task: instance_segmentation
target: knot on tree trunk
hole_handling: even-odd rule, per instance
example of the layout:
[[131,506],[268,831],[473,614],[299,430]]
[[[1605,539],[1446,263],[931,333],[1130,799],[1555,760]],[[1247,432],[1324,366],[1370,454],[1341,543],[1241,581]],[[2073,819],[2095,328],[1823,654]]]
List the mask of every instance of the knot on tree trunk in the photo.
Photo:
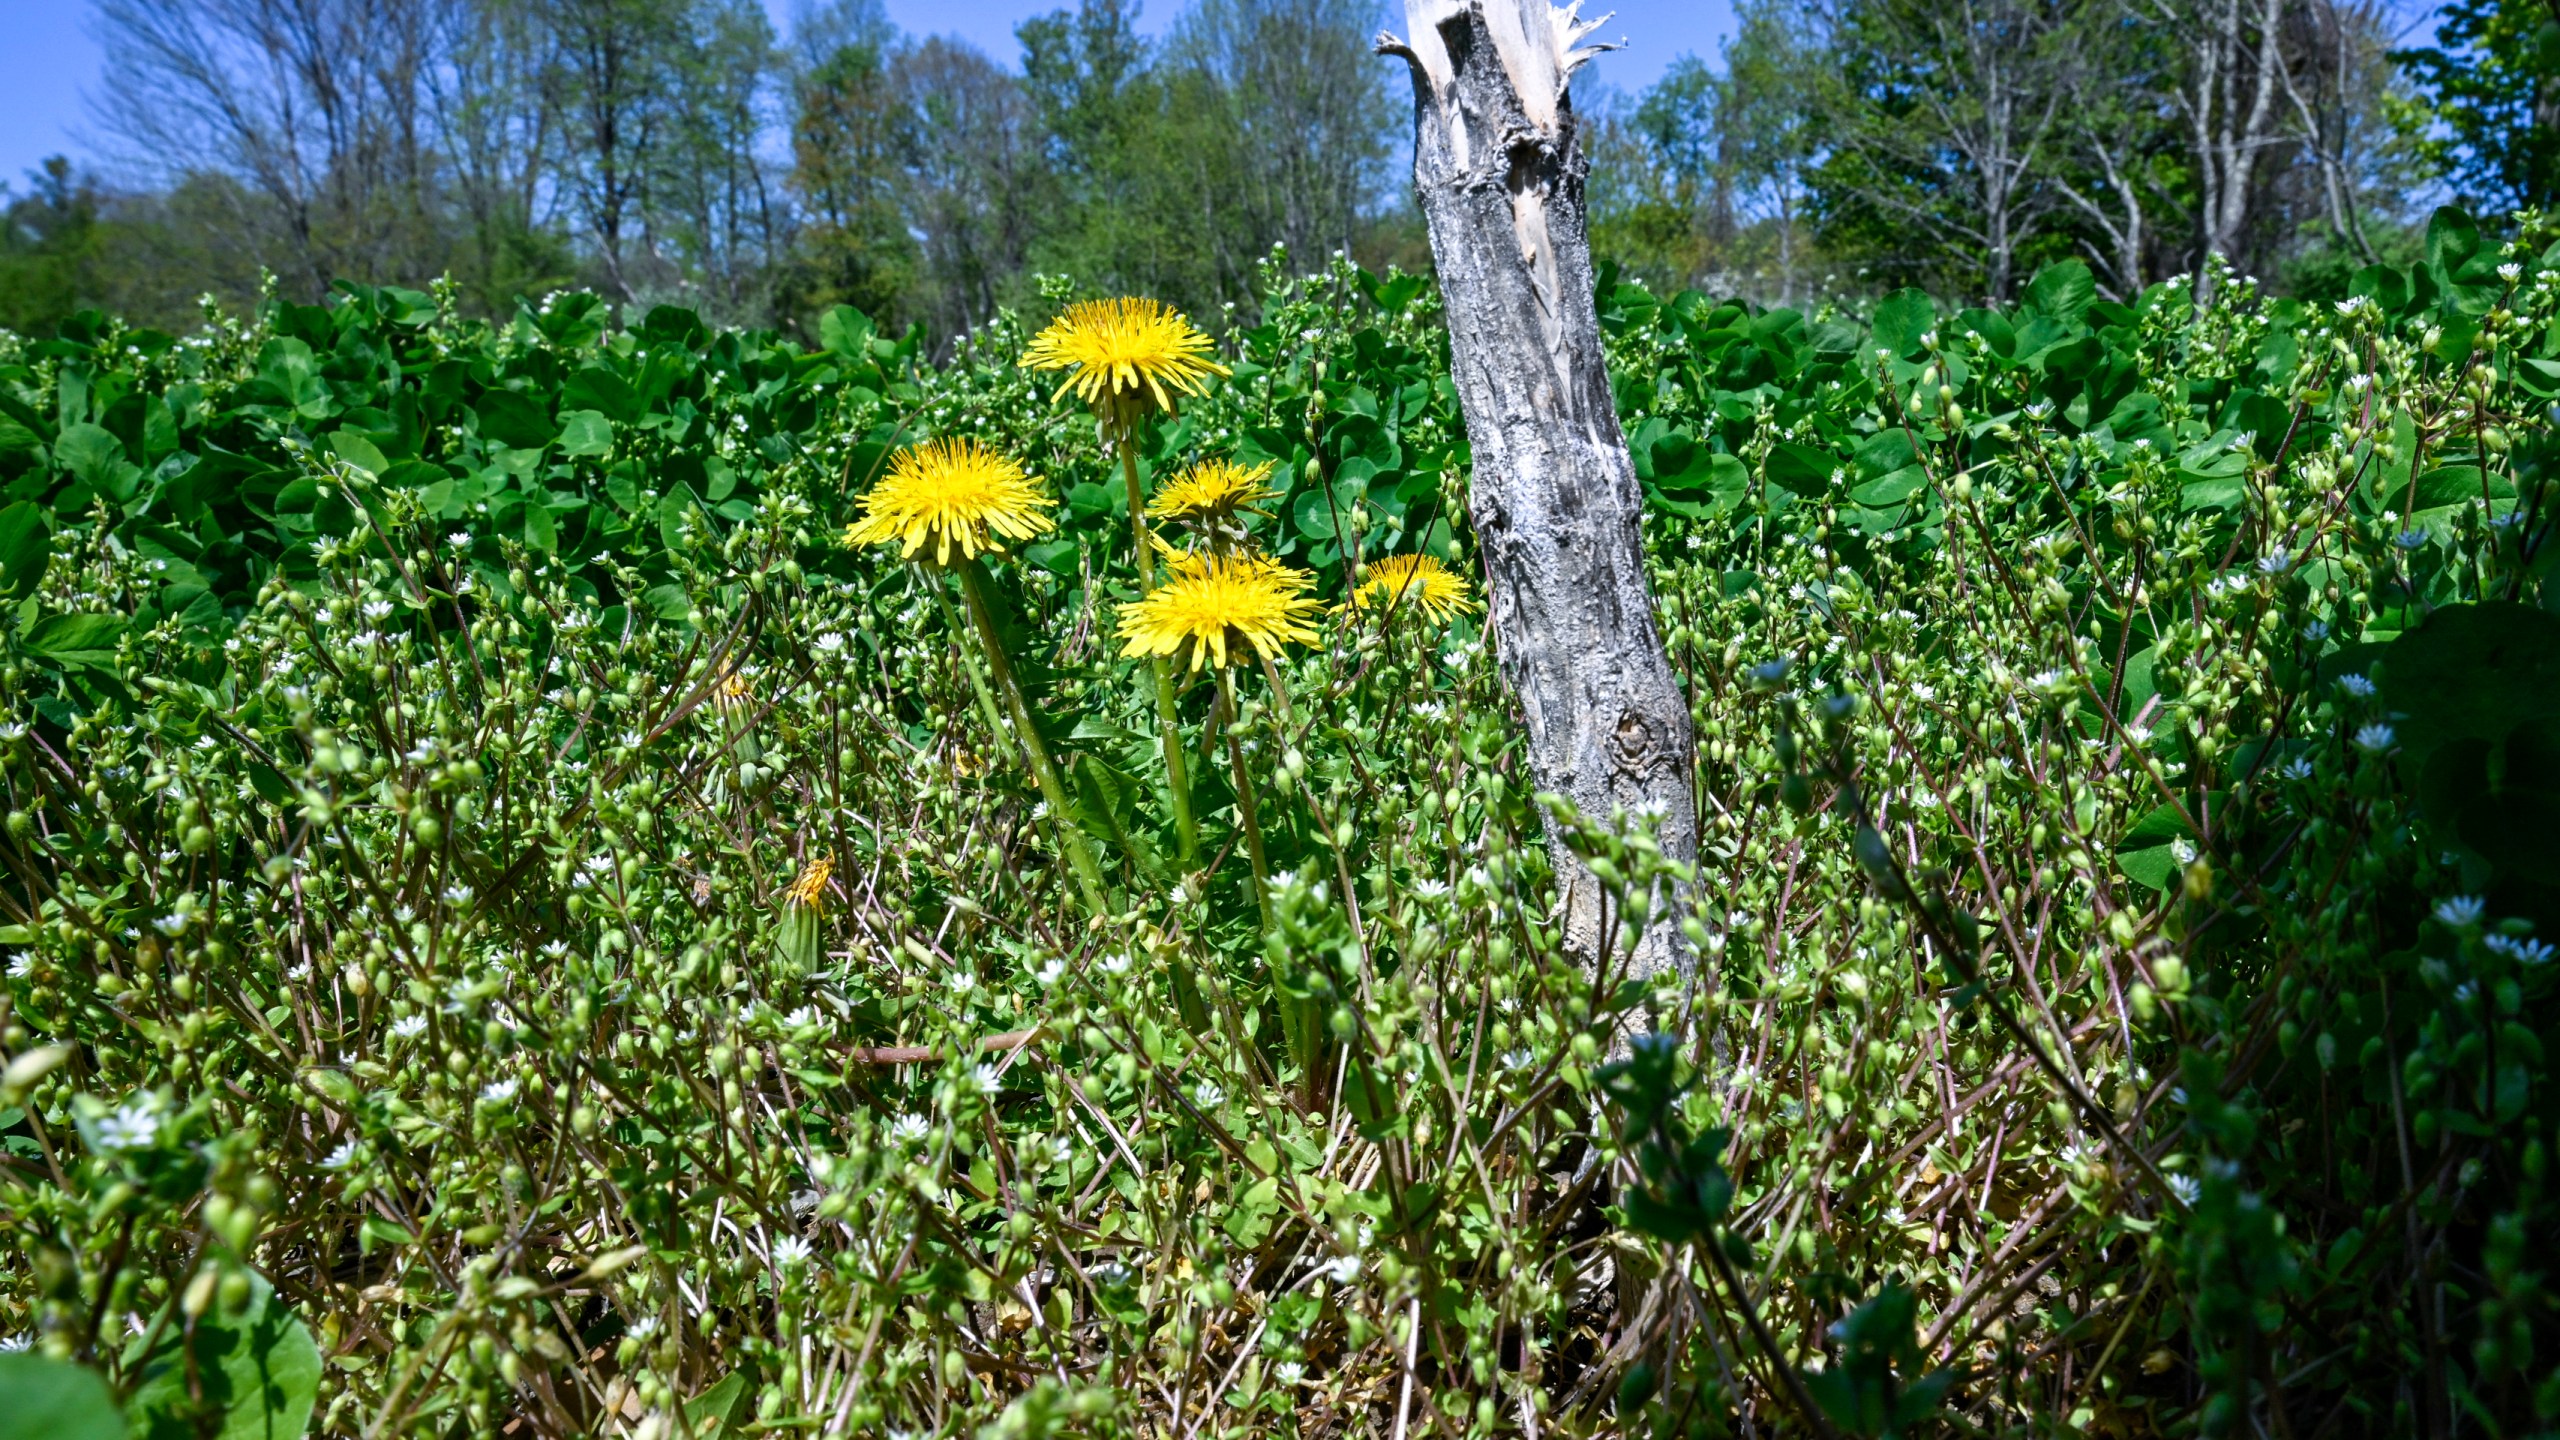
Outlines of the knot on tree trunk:
[[1630,706],[1622,709],[1609,740],[1609,751],[1613,774],[1629,778],[1645,779],[1668,758],[1657,737],[1655,726],[1641,710]]

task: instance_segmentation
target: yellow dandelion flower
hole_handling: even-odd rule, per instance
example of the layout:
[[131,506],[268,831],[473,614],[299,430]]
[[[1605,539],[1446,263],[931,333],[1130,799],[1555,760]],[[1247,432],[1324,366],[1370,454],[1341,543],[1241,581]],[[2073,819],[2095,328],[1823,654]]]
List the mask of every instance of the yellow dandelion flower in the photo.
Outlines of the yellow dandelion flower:
[[1151,518],[1190,520],[1222,520],[1276,494],[1266,483],[1275,466],[1269,461],[1248,467],[1229,460],[1213,460],[1191,466],[1160,487],[1146,509]]
[[1192,556],[1171,566],[1171,578],[1143,599],[1121,608],[1116,634],[1126,643],[1123,654],[1173,656],[1190,646],[1190,669],[1211,661],[1221,667],[1231,663],[1230,650],[1249,645],[1264,657],[1274,657],[1284,642],[1315,643],[1319,637],[1307,622],[1321,604],[1305,593],[1314,577],[1261,556],[1216,557]]
[[828,882],[833,870],[832,857],[822,855],[811,859],[795,881],[785,890],[784,898],[789,904],[812,909],[821,908],[826,898]]
[[1209,356],[1212,342],[1184,316],[1161,302],[1146,297],[1072,304],[1031,342],[1020,362],[1030,369],[1068,371],[1052,399],[1072,389],[1089,405],[1099,408],[1124,396],[1133,401],[1151,396],[1156,408],[1171,410],[1174,394],[1204,394],[1206,377],[1231,373]]
[[1003,542],[1025,540],[1054,528],[1053,503],[1041,493],[1019,463],[967,436],[927,441],[898,451],[882,480],[863,499],[863,517],[849,525],[843,538],[848,546],[898,542],[909,558],[931,541],[936,563],[948,564],[955,544],[965,557],[1002,549]]
[[1391,607],[1409,601],[1435,623],[1444,623],[1453,616],[1476,608],[1465,579],[1434,556],[1420,553],[1391,555],[1367,564],[1365,580],[1352,595],[1347,607],[1369,608],[1379,606]]

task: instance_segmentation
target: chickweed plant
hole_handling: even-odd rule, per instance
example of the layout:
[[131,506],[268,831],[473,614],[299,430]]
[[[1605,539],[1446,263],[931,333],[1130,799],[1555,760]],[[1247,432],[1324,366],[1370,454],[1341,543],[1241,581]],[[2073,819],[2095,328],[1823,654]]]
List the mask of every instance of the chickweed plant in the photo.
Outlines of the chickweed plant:
[[[1645,814],[1561,817],[1617,911],[1609,955],[1568,957],[1554,929],[1543,816],[1471,583],[1462,425],[1427,284],[1273,260],[1262,323],[1182,348],[1184,384],[1060,395],[1035,325],[1005,314],[936,364],[840,310],[815,350],[658,311],[627,330],[575,295],[481,326],[430,296],[353,289],[328,311],[279,306],[178,341],[96,319],[46,343],[0,338],[6,817],[0,1096],[0,1380],[85,1375],[147,1433],[406,1435],[1350,1436],[2546,1433],[2560,1418],[2549,1258],[2560,629],[2549,596],[2560,271],[2446,213],[2419,267],[2370,270],[2335,304],[2267,300],[2243,277],[2101,303],[2076,264],[2045,271],[2017,309],[1949,312],[1908,291],[1863,320],[1600,287],[1664,629],[1696,710],[1701,862],[1673,888]],[[1647,897],[1679,889],[1692,971],[1627,979]]]

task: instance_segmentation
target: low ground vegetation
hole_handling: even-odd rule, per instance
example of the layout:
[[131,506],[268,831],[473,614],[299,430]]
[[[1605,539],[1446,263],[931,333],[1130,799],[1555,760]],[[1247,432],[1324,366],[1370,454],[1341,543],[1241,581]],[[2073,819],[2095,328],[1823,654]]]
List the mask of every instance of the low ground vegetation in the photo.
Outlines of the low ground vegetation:
[[[839,308],[815,348],[564,294],[492,326],[433,293],[359,289],[170,337],[90,316],[42,343],[0,338],[0,583],[7,601],[0,1319],[11,1385],[125,1411],[143,1433],[1145,1435],[2539,1434],[2560,1420],[2549,1275],[2560,620],[2549,609],[2560,269],[2443,213],[2418,265],[2365,270],[2340,304],[2270,302],[2227,275],[2201,310],[2182,280],[2109,304],[2076,263],[2044,269],[2015,309],[1949,311],[1906,291],[1865,317],[1758,310],[1601,279],[1619,405],[1644,489],[1661,622],[1698,719],[1694,973],[1629,977],[1622,958],[1665,867],[1642,814],[1568,817],[1628,936],[1596,972],[1556,947],[1540,808],[1470,582],[1465,446],[1430,288],[1408,275],[1266,276],[1266,313],[1155,403],[1060,394],[1032,324],[1005,317],[937,364]],[[929,439],[1016,463],[1030,497],[985,553],[913,551],[874,500]],[[1264,585],[1281,619],[1219,627],[1223,657],[1146,599],[1225,567]],[[1229,503],[1130,515],[1202,463]]]

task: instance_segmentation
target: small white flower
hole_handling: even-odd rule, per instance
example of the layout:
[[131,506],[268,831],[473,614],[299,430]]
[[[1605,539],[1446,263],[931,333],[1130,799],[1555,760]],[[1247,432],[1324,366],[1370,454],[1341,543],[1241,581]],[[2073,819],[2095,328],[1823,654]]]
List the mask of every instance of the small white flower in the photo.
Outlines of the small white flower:
[[890,1127],[889,1134],[891,1141],[902,1144],[912,1144],[920,1142],[928,1135],[929,1129],[924,1119],[918,1115],[909,1113],[903,1115]]
[[2467,929],[2479,923],[2485,909],[2484,902],[2478,896],[2456,896],[2443,901],[2434,908],[2434,917],[2447,926],[2458,929]]
[[820,1012],[812,1005],[805,1004],[798,1007],[787,1015],[784,1022],[787,1028],[796,1029],[818,1025],[822,1022]]
[[1363,1264],[1357,1255],[1346,1254],[1339,1256],[1319,1267],[1320,1272],[1336,1284],[1347,1284],[1359,1274]]
[[426,1032],[428,1021],[424,1014],[410,1014],[399,1019],[390,1026],[390,1033],[395,1037],[402,1040],[414,1039]]
[[2292,567],[2292,558],[2286,550],[2279,548],[2260,558],[2256,564],[2260,572],[2269,575],[2280,575]]
[[183,911],[159,917],[154,922],[154,928],[164,936],[175,937],[185,930],[189,922],[189,918]]
[[807,1262],[812,1255],[812,1248],[807,1239],[794,1235],[787,1236],[773,1244],[771,1253],[773,1262],[778,1266],[786,1269],[795,1268]]
[[36,959],[32,952],[21,951],[14,954],[9,961],[8,972],[12,978],[24,979],[32,974]]
[[96,1126],[98,1141],[109,1151],[126,1152],[148,1148],[156,1141],[161,1124],[157,1103],[146,1097],[129,1102],[100,1120]]
[[839,633],[829,632],[817,637],[813,646],[822,653],[833,653],[842,649],[845,643],[845,637]]
[[653,1314],[643,1316],[631,1324],[625,1333],[631,1338],[637,1340],[645,1340],[655,1335],[660,1327],[660,1318]]
[[1302,1363],[1295,1361],[1281,1361],[1273,1367],[1274,1378],[1282,1385],[1295,1386],[1303,1379],[1305,1368]]
[[17,1353],[27,1351],[33,1344],[33,1336],[12,1336],[0,1337],[0,1353]]
[[2423,528],[2412,528],[2399,532],[2394,538],[2394,544],[2405,550],[2414,550],[2424,545],[2428,538],[2428,531]]
[[2338,682],[2339,687],[2349,695],[2358,698],[2370,698],[2376,693],[2377,687],[2369,677],[2360,673],[2343,676]]
[[2354,742],[2359,748],[2371,753],[2380,753],[2389,749],[2395,740],[2396,733],[2390,725],[2375,721],[2362,727],[2355,733]]
[[481,1101],[490,1104],[502,1104],[512,1100],[519,1088],[517,1079],[510,1077],[492,1083],[483,1088],[480,1094]]
[[2201,1185],[2193,1176],[2174,1174],[2166,1177],[2169,1188],[2183,1206],[2192,1208],[2200,1199]]
[[445,540],[448,546],[457,550],[466,550],[472,547],[472,536],[467,532],[456,531],[448,534]]
[[2523,272],[2522,266],[2514,262],[2508,262],[2497,267],[2496,273],[2505,284],[2514,285],[2521,279]]
[[2489,936],[2485,942],[2488,947],[2528,965],[2542,965],[2550,962],[2555,953],[2554,947],[2545,942],[2527,937],[2514,937],[2502,934]]
[[1411,893],[1422,899],[1429,901],[1436,901],[1447,896],[1450,892],[1451,888],[1445,880],[1434,877],[1414,881],[1409,887]]
[[973,1067],[970,1078],[972,1083],[979,1092],[992,1093],[1000,1089],[1002,1085],[1001,1073],[994,1064],[982,1063]]
[[2307,756],[2296,756],[2283,767],[2282,774],[2287,778],[2297,781],[2306,781],[2312,778],[2315,772],[2315,766]]
[[388,617],[395,608],[390,601],[378,599],[366,602],[362,608],[362,613],[367,620],[377,622]]
[[1194,1087],[1193,1097],[1198,1106],[1205,1110],[1213,1110],[1222,1105],[1227,1096],[1223,1088],[1211,1081],[1204,1079]]
[[1065,967],[1062,959],[1053,957],[1042,965],[1034,974],[1035,981],[1044,987],[1054,986],[1063,976]]
[[321,1162],[323,1167],[332,1170],[342,1170],[354,1163],[358,1153],[357,1141],[351,1139],[341,1143]]
[[1100,963],[1102,970],[1113,976],[1124,975],[1132,968],[1133,956],[1128,951],[1120,951],[1105,957]]

